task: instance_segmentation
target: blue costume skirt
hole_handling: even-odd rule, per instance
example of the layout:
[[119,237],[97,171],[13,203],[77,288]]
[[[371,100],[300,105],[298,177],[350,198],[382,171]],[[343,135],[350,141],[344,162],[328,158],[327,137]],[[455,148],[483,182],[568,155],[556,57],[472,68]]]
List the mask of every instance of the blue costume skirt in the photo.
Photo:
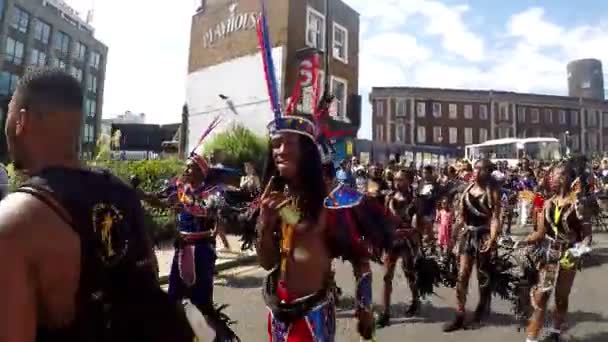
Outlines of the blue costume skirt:
[[[194,305],[207,305],[213,302],[214,273],[216,258],[215,247],[210,243],[200,243],[193,245],[188,245],[184,247],[176,248],[171,270],[169,277],[169,288],[168,293],[171,300],[180,301],[185,298],[189,298]],[[191,249],[186,251],[189,247]]]

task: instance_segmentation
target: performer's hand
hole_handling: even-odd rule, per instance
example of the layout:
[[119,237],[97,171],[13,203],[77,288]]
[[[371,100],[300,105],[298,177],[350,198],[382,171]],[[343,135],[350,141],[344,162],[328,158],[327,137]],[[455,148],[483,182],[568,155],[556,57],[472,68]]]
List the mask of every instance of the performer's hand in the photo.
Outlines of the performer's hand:
[[266,188],[260,199],[260,212],[259,219],[263,226],[272,226],[272,223],[278,219],[279,211],[278,213],[279,206],[284,202],[285,196],[281,193],[275,191],[271,191],[273,180],[272,178],[266,187]]
[[374,330],[375,321],[374,320],[374,316],[372,310],[359,310],[358,315],[357,313],[358,319],[358,331],[361,336],[366,340],[371,340],[373,336]]

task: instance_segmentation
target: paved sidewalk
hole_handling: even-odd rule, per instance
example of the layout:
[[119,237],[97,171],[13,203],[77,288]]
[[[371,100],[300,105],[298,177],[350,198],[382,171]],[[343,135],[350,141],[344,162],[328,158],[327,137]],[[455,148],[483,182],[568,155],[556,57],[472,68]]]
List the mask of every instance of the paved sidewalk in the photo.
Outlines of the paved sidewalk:
[[[246,264],[254,263],[256,260],[256,254],[250,251],[241,254],[240,248],[241,244],[238,236],[228,236],[228,241],[232,250],[228,251],[223,249],[222,241],[217,241],[217,251],[216,272],[220,272],[228,269]],[[161,283],[167,283],[174,255],[174,248],[170,246],[155,250],[159,265],[159,271]]]

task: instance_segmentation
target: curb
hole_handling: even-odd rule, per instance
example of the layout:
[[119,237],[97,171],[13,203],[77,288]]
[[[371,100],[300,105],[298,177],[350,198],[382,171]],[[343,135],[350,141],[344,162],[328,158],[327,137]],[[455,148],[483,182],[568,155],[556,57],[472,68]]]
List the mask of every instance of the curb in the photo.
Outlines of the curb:
[[[239,266],[251,264],[257,260],[257,255],[247,255],[249,256],[244,256],[230,260],[215,265],[215,272],[220,272],[224,271],[228,269],[234,268]],[[159,281],[161,285],[167,285],[169,276],[168,274],[159,277]]]

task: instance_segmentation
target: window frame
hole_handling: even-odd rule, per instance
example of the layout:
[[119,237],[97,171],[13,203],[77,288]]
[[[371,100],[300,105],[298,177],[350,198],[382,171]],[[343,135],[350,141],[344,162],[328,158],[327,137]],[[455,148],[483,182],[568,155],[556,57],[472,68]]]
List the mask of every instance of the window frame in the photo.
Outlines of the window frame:
[[[397,98],[395,104],[395,117],[406,117],[407,115],[407,99],[403,98]],[[402,104],[403,110],[401,113],[399,110],[400,104]]]
[[[489,115],[488,110],[488,105],[486,104],[480,104],[479,107],[479,116],[480,120],[488,120]],[[483,111],[482,109],[483,107]],[[482,114],[483,112],[483,116]]]
[[433,126],[433,143],[436,144],[442,144],[444,139],[443,137],[442,126]]
[[[55,33],[55,40],[53,48],[57,50],[61,53],[62,56],[68,56],[70,52],[70,46],[72,38],[66,33],[62,31],[58,30]],[[62,37],[61,41],[59,41],[60,37]],[[64,49],[64,45],[67,45],[65,49]],[[67,40],[67,44],[66,43]]]
[[[349,56],[349,46],[348,42],[349,36],[349,32],[347,28],[334,21],[332,25],[332,56],[336,59],[344,63],[344,64],[348,64]],[[343,44],[344,52],[344,57],[341,57],[336,54],[335,43],[336,45],[336,29],[343,32],[344,40]]]
[[[426,126],[417,126],[416,137],[417,144],[418,143],[425,143],[427,142],[426,133]],[[423,134],[420,134],[421,133]]]
[[[471,104],[465,104],[463,110],[464,113],[463,114],[464,119],[473,119],[473,105]],[[469,111],[466,110],[469,109]],[[468,116],[467,114],[468,112]]]
[[[435,118],[441,118],[442,116],[442,103],[438,102],[433,102],[432,105],[432,116]],[[437,105],[438,111],[435,110],[435,109]]]
[[[416,105],[416,116],[420,118],[422,118],[426,117],[426,107],[427,103],[425,102],[417,102]],[[419,110],[422,109],[422,111]]]
[[448,141],[450,145],[458,144],[458,128],[452,126],[448,128]]
[[[308,4],[306,12],[306,22],[305,37],[305,41],[307,46],[319,49],[321,51],[325,51],[325,35],[327,34],[325,21],[326,21],[326,16],[309,5]],[[316,44],[310,40],[309,32],[311,27],[310,22],[311,15],[316,16],[321,19],[320,29],[321,31],[320,38],[321,42],[317,42],[319,46],[316,46]]]
[[[471,127],[465,127],[464,130],[464,144],[467,145],[473,144],[474,139],[473,138],[473,128]],[[469,136],[467,135],[470,135],[470,139],[466,138]],[[466,133],[468,132],[469,134]]]
[[[31,14],[24,9],[19,6],[15,5],[13,7],[13,16],[9,25],[16,30],[25,34],[27,34],[29,30],[29,26],[31,18]],[[23,27],[23,20],[25,17],[25,27]]]
[[[488,133],[489,133],[487,128],[479,128],[479,139],[478,143],[482,143],[488,140]],[[482,134],[483,133],[485,134]]]
[[376,99],[374,102],[374,106],[376,117],[384,117],[385,113],[385,99]]
[[341,116],[340,113],[336,113],[336,118],[343,121],[348,121],[347,109],[348,110],[347,104],[348,106],[348,80],[337,76],[331,75],[330,82],[330,91],[333,96],[334,94],[334,101],[340,101],[335,95],[334,82],[336,81],[344,85],[344,96],[343,103],[339,102],[343,108],[343,112]]
[[553,124],[553,110],[550,108],[545,108],[544,111],[544,117],[545,123],[549,124]]
[[[449,103],[448,106],[448,112],[449,110],[448,117],[450,119],[458,119],[458,106],[457,104]],[[454,109],[453,111],[451,110]]]
[[[15,65],[19,66],[23,65],[25,52],[25,44],[17,39],[10,36],[8,36],[6,40],[5,49],[5,60]],[[9,53],[9,44],[12,40],[13,44],[12,52]],[[17,52],[20,51],[20,56]],[[20,46],[20,50],[17,47]]]
[[536,124],[540,123],[540,112],[539,108],[531,108],[530,112],[531,122]]
[[[34,39],[46,45],[48,45],[50,40],[51,34],[51,25],[43,20],[39,19],[41,18],[37,18],[35,19],[34,28]],[[40,37],[37,36],[40,34]],[[46,28],[47,30],[44,29]]]

